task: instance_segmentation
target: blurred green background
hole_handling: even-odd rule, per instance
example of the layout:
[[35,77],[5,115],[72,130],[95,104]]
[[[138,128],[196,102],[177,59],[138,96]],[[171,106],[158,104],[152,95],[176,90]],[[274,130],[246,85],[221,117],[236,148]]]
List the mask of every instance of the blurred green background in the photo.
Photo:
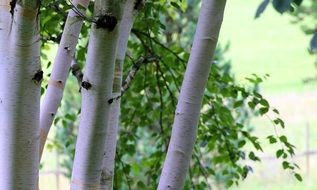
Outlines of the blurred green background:
[[[230,48],[227,56],[232,60],[233,72],[242,84],[245,78],[253,73],[260,75],[269,74],[270,76],[261,86],[261,91],[271,104],[279,110],[286,125],[286,129],[282,131],[277,131],[281,134],[286,134],[291,143],[295,144],[298,156],[293,159],[300,166],[304,181],[300,183],[283,171],[279,162],[270,157],[274,157],[274,151],[269,154],[271,149],[265,149],[266,152],[261,163],[255,164],[253,173],[249,176],[237,187],[231,189],[248,190],[252,189],[261,190],[278,190],[282,189],[297,190],[317,189],[317,185],[313,185],[317,177],[317,173],[314,169],[316,165],[316,155],[310,155],[309,159],[303,154],[307,148],[306,144],[309,143],[309,150],[314,151],[317,147],[317,121],[316,117],[317,111],[317,83],[313,82],[306,84],[302,83],[304,79],[315,76],[317,71],[314,64],[315,57],[309,54],[307,50],[311,36],[304,35],[299,26],[291,23],[293,18],[287,14],[283,15],[277,13],[270,5],[259,19],[254,19],[255,10],[261,1],[255,0],[236,0],[234,1],[228,1],[219,43],[230,43]],[[256,126],[255,133],[260,136],[264,137],[274,130],[272,125],[268,118],[253,119],[254,126]]]

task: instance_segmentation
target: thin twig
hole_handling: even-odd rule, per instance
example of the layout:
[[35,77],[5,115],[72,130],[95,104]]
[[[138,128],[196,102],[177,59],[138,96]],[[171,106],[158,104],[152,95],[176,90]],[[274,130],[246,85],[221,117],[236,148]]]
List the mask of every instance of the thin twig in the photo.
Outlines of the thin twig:
[[172,103],[174,108],[175,106],[176,108],[176,105],[175,100],[177,99],[174,95],[169,86],[167,83],[167,80],[164,75],[161,69],[159,64],[156,64],[158,69],[160,72],[162,79],[163,77],[164,84],[171,97]]
[[108,102],[111,103],[115,100],[116,100],[120,99],[123,95],[128,89],[129,88],[131,83],[136,75],[138,71],[143,64],[148,64],[146,63],[152,62],[158,59],[156,56],[151,56],[144,58],[145,57],[141,57],[136,61],[134,63],[128,74],[128,75],[122,84],[121,90],[121,94],[119,96],[109,99]]
[[156,39],[152,37],[148,34],[144,32],[140,31],[136,29],[132,29],[131,32],[137,36],[140,36],[140,34],[147,37],[148,38],[152,41],[156,43],[156,44],[160,46],[167,51],[174,55],[183,65],[185,68],[185,62],[187,61],[182,58],[175,52],[167,47],[163,44],[161,43]]
[[160,84],[160,79],[159,72],[160,72],[159,68],[159,64],[156,62],[157,69],[156,73],[156,77],[157,85],[160,97],[160,110],[159,123],[160,127],[163,140],[165,144],[165,152],[167,152],[168,148],[168,142],[166,141],[164,128],[163,125],[163,120],[164,106],[165,108],[164,104],[162,90]]

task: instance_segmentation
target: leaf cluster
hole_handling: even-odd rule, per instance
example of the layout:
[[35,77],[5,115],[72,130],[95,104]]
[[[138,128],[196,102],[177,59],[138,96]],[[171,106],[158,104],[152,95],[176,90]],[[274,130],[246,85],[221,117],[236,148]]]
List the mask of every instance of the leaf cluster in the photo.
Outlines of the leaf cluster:
[[[182,1],[150,1],[145,1],[144,7],[137,16],[128,45],[127,57],[124,66],[124,79],[139,57],[156,56],[157,60],[142,65],[130,86],[121,98],[121,108],[120,129],[116,154],[114,189],[155,189],[166,153],[168,145],[180,88],[189,54],[197,20],[198,0]],[[211,183],[226,186],[237,184],[240,180],[245,179],[252,170],[251,166],[246,164],[246,160],[258,161],[262,159],[256,154],[263,151],[259,138],[253,135],[253,127],[250,123],[251,117],[267,115],[270,110],[276,114],[271,123],[284,129],[284,122],[278,115],[278,111],[270,107],[269,103],[259,92],[259,86],[267,76],[261,77],[254,75],[247,78],[248,84],[242,85],[237,83],[230,69],[230,61],[225,59],[224,54],[228,49],[228,45],[224,47],[218,46],[215,55],[203,101],[197,134],[197,138],[190,169],[185,189],[211,189]],[[72,167],[80,107],[80,96],[74,77],[70,75],[70,81],[66,87],[65,97],[62,104],[60,113],[54,123],[57,131],[56,137],[49,143],[49,147],[57,149],[63,156],[61,163],[68,177]],[[66,11],[70,7],[64,2],[48,2],[44,1],[41,10],[41,26],[45,28],[42,33],[43,39],[43,46],[56,43],[65,19]],[[287,160],[294,154],[294,146],[290,144],[285,136],[273,133],[267,139],[272,145],[277,148],[276,157],[283,160],[283,167],[292,171],[296,169],[295,165]],[[82,68],[84,64],[88,41],[88,34],[90,23],[86,22],[82,31],[75,57]],[[93,5],[89,5],[87,12],[91,14]],[[294,172],[296,178],[301,179],[299,174]]]

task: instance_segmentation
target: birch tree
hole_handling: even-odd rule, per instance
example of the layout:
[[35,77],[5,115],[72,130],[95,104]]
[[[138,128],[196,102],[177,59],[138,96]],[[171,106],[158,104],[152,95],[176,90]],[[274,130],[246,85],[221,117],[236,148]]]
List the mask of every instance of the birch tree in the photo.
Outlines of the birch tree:
[[86,9],[89,3],[89,0],[75,0],[72,4],[73,8],[69,11],[57,53],[53,66],[45,96],[41,105],[40,120],[40,157],[41,157],[47,137],[49,131],[56,114],[58,108],[61,102],[66,81],[74,54],[76,50],[77,41],[81,30]]
[[[158,189],[207,189],[212,187],[211,181],[216,173],[222,173],[226,179],[225,184],[229,186],[246,177],[251,167],[240,163],[247,153],[250,159],[255,161],[259,159],[253,151],[242,149],[248,141],[257,151],[262,149],[256,137],[246,130],[248,112],[266,114],[271,108],[266,100],[253,88],[249,90],[245,87],[237,84],[224,63],[220,46],[216,52],[213,60],[219,63],[210,68],[221,23],[225,1],[217,0],[204,0],[193,45],[178,104],[170,144],[169,137],[179,89],[188,57],[189,41],[192,35],[188,26],[197,22],[192,18],[186,18],[182,11],[197,8],[195,1],[188,2],[146,1],[138,17],[134,15],[143,2],[138,0],[94,0],[94,16],[89,16],[93,9],[86,0],[76,0],[67,5],[65,1],[41,2],[42,17],[39,18],[39,2],[34,0],[20,0],[16,1],[0,0],[0,86],[5,90],[0,90],[0,170],[0,189],[6,190],[17,189],[37,189],[39,157],[43,149],[46,137],[62,98],[64,88],[72,57],[74,53],[80,64],[85,62],[81,90],[82,98],[80,120],[71,183],[71,190],[85,189],[153,189],[157,187],[159,174],[169,144],[169,147]],[[43,44],[49,40],[56,44],[60,43],[53,67],[47,91],[40,111],[40,86],[43,75],[40,65],[39,31],[42,35]],[[69,130],[61,142],[53,141],[60,147],[68,147],[76,133],[76,114],[70,116],[68,112],[54,122],[57,128],[61,125]],[[272,135],[268,137],[270,142],[280,142],[283,147],[277,151],[286,166],[293,172],[295,165],[285,160],[294,154],[293,147],[284,136]],[[86,47],[80,45],[75,48],[80,33],[84,42],[90,32],[87,59],[85,57]],[[262,80],[259,76],[248,79],[252,84],[258,85]],[[274,119],[275,124],[284,127],[284,123],[277,115]],[[70,106],[78,105],[66,95],[64,99]],[[126,83],[121,87],[122,75],[128,75]],[[117,147],[116,139],[119,123],[121,128]],[[167,27],[174,25],[175,21],[183,26],[175,26],[165,31]],[[127,48],[129,51],[129,58],[123,63]],[[37,23],[40,18],[44,27],[40,29]],[[64,32],[59,31],[60,25],[65,23]],[[189,170],[189,179],[185,182],[186,171]],[[133,33],[128,44],[129,31]],[[189,166],[191,155],[194,163]],[[88,7],[88,16],[83,14]],[[207,80],[210,71],[211,80]],[[197,145],[193,145],[197,136]],[[123,96],[122,89],[127,89]],[[72,154],[68,157],[73,161]],[[300,174],[294,173],[297,178]]]
[[224,9],[226,2],[225,0],[203,0],[200,14],[194,39],[193,45],[185,74],[175,115],[171,138],[158,189],[182,189],[184,185],[185,179],[189,165],[196,137],[196,134],[202,100],[205,87],[207,83],[213,55],[216,46],[221,25],[223,19]]
[[110,113],[106,135],[104,152],[103,163],[100,185],[102,190],[108,190],[113,189],[113,179],[114,175],[115,155],[116,149],[118,130],[119,126],[120,106],[120,101],[122,81],[123,69],[123,65],[127,47],[129,37],[133,24],[134,18],[140,6],[135,6],[136,0],[128,0],[125,5],[123,12],[122,20],[120,24],[119,31],[119,37],[117,49],[117,53],[115,63],[115,67],[113,83],[112,96],[114,99],[110,107]]
[[[189,42],[192,38],[191,27],[196,25],[196,18],[183,13],[179,9],[195,12],[198,7],[196,3],[185,5],[181,4],[177,5],[166,2],[147,1],[144,8],[136,19],[130,40],[128,44],[129,52],[129,57],[123,67],[124,75],[136,71],[132,78],[129,88],[122,97],[120,132],[116,154],[113,185],[115,189],[153,189],[157,187],[159,172],[163,161],[173,119],[174,107],[178,91],[178,86],[182,81],[183,73],[188,57]],[[243,155],[249,154],[253,160],[258,160],[254,151],[243,151],[244,144],[251,143],[257,151],[262,149],[256,137],[245,130],[249,125],[247,121],[252,116],[245,113],[255,113],[260,108],[263,114],[270,108],[265,104],[266,100],[256,95],[257,91],[238,85],[231,75],[225,60],[222,55],[225,48],[218,47],[214,61],[218,63],[212,67],[210,77],[205,90],[205,99],[203,103],[196,143],[192,163],[189,169],[189,177],[185,184],[184,189],[194,188],[207,189],[219,184],[229,186],[246,177],[251,168],[239,161],[244,159]],[[105,160],[113,160],[113,156],[115,141],[112,135],[112,140],[106,136],[105,146],[109,145],[112,149],[105,148]],[[76,123],[72,120],[60,118],[57,124],[63,130],[68,123],[71,127]],[[60,140],[61,145],[65,146],[66,152],[73,146],[64,134]],[[141,62],[139,58],[147,54],[154,55],[158,58],[150,61],[146,64]],[[70,168],[72,161],[72,154],[68,154],[69,156],[64,163]],[[112,179],[102,175],[101,184],[106,181],[112,183]],[[116,104],[119,100],[112,94],[111,106]],[[76,55],[79,62],[84,62],[81,51]],[[169,14],[169,24],[163,23],[165,14]],[[216,181],[220,173],[222,179],[227,179],[223,181]],[[259,105],[262,107],[248,107],[249,100],[251,105]],[[261,81],[262,79],[256,77],[250,81]],[[104,168],[112,168],[111,163],[107,161],[108,165]],[[172,25],[166,33],[170,36],[165,37],[165,30]],[[68,105],[73,104],[73,100],[67,100]],[[108,136],[115,134],[106,132]],[[111,116],[117,115],[111,111]],[[236,95],[243,93],[243,97]],[[102,174],[107,174],[108,169]],[[82,35],[85,36],[85,29]],[[75,112],[72,118],[76,117]],[[179,22],[179,26],[174,24]],[[205,160],[210,160],[211,164]]]
[[82,85],[82,103],[81,116],[77,140],[76,147],[71,186],[71,190],[88,189],[99,189],[103,156],[103,152],[105,144],[105,140],[108,122],[110,106],[112,102],[108,101],[112,98],[112,84],[114,73],[115,58],[118,39],[119,25],[121,18],[123,2],[115,0],[99,1],[95,1],[94,16],[97,20],[92,25],[89,42],[87,62],[85,68]]
[[1,170],[0,175],[0,189],[6,190],[15,189],[37,189],[38,175],[38,171],[39,131],[39,116],[40,86],[43,73],[40,66],[40,48],[39,44],[40,40],[38,21],[38,15],[39,1],[35,0],[21,0],[15,1],[1,0],[0,3],[0,83],[2,89],[0,93],[0,155],[1,153],[0,166]]

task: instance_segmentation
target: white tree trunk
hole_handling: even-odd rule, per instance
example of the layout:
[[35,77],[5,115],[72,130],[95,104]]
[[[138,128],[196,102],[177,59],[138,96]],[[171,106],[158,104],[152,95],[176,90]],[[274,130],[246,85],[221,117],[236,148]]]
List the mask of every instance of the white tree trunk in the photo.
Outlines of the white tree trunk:
[[112,98],[112,85],[114,74],[114,69],[117,43],[118,41],[119,26],[121,19],[122,9],[122,0],[97,0],[95,3],[95,18],[106,18],[105,24],[101,26],[94,23],[91,28],[88,51],[87,62],[85,68],[82,85],[82,106],[80,120],[80,124],[77,139],[75,156],[72,174],[71,187],[72,190],[89,190],[100,189],[100,182],[106,134],[106,130],[108,123],[110,104],[108,100]]
[[[110,108],[110,113],[106,135],[104,154],[100,185],[101,185],[101,190],[109,190],[113,189],[114,166],[115,162],[115,156],[117,140],[117,135],[119,126],[120,104],[120,99],[113,101]],[[127,47],[128,39],[133,25],[134,17],[136,14],[137,10],[134,10],[135,0],[128,0],[125,5],[121,23],[119,29],[119,37],[117,49],[117,53],[115,63],[115,68],[113,84],[112,97],[118,97],[121,95],[122,77],[122,73],[124,60]]]
[[24,190],[37,189],[38,178],[39,160],[38,154],[39,150],[39,120],[40,88],[42,73],[40,66],[40,44],[39,27],[37,18],[38,14],[39,1],[33,0],[18,1],[16,5],[12,16],[10,12],[10,2],[6,0],[0,0],[0,32],[0,84],[1,88],[0,93],[0,152],[1,157],[0,162],[0,190],[11,190],[15,189]]
[[195,36],[191,53],[185,74],[175,115],[171,138],[166,159],[163,168],[158,188],[160,190],[169,190],[167,189],[179,190],[183,189],[184,184],[190,161],[196,137],[196,130],[198,123],[201,105],[205,87],[207,82],[212,61],[213,54],[216,46],[219,33],[223,17],[226,0],[203,0]]
[[[0,53],[2,55],[5,55],[1,53],[4,53],[5,50],[6,49],[4,45],[2,44],[5,44],[7,37],[10,24],[11,18],[12,17],[10,13],[10,1],[8,0],[0,0],[0,46],[1,44],[0,48],[4,48],[4,49],[0,49],[1,50]],[[0,59],[4,57],[2,56],[1,56]]]
[[[71,9],[68,15],[60,43],[55,59],[52,70],[46,93],[41,106],[40,119],[40,158],[41,158],[45,143],[46,139],[60,103],[63,95],[64,88],[69,71],[71,63],[76,47],[78,39],[83,23],[83,19],[77,15],[78,14]],[[85,15],[85,10],[82,8],[87,8],[90,0],[74,0],[72,5],[76,6],[78,11],[81,11],[82,15]]]

